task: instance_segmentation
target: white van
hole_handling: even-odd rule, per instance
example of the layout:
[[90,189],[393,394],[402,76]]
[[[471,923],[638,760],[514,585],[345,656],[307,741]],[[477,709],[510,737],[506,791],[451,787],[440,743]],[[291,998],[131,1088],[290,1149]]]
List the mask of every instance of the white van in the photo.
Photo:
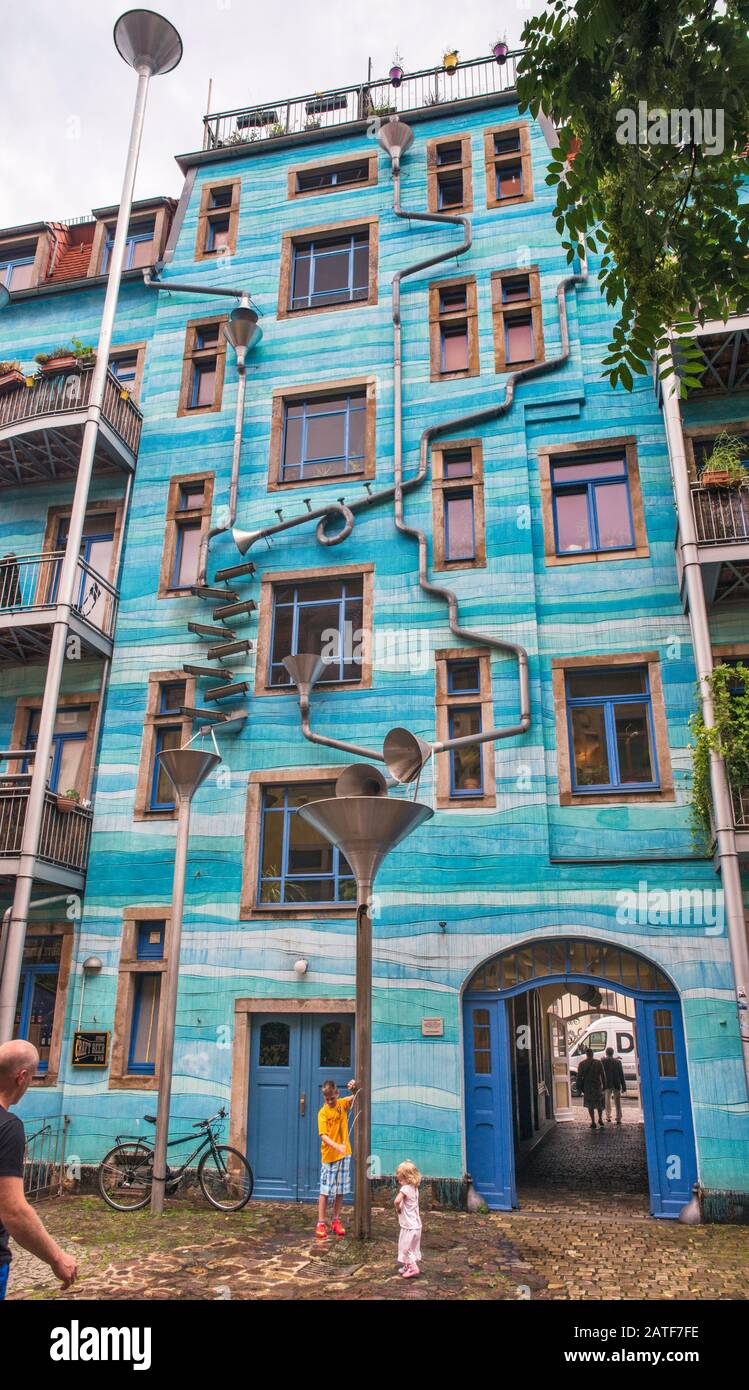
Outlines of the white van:
[[615,1055],[621,1060],[627,1085],[637,1085],[639,1073],[634,1024],[630,1021],[619,1016],[604,1016],[590,1023],[570,1051],[570,1082],[574,1090],[578,1066],[584,1058],[587,1049],[591,1048],[596,1058],[603,1059],[608,1047],[612,1047]]

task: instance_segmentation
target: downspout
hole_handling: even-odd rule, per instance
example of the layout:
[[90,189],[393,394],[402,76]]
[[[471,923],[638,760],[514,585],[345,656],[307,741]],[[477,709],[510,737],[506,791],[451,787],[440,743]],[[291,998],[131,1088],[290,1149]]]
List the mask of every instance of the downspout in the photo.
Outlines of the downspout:
[[[712,647],[685,451],[676,372],[660,380],[663,393],[663,410],[678,522],[678,544],[683,568],[704,725],[709,729],[715,728],[715,714],[710,679],[713,669]],[[747,1010],[747,994],[749,990],[749,952],[744,915],[742,887],[734,825],[733,811],[725,764],[717,751],[710,748],[710,779],[716,838],[716,854],[721,874],[730,950],[736,986],[736,1003],[746,1083],[749,1093],[749,1014]]]

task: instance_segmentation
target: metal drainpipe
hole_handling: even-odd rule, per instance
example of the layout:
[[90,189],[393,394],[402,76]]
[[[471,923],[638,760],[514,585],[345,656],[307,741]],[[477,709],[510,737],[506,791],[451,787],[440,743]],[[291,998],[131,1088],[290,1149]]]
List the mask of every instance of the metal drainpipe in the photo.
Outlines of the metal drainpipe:
[[301,729],[303,736],[311,742],[324,746],[333,748],[373,761],[384,762],[384,757],[382,751],[372,750],[359,745],[330,738],[314,733],[310,726],[310,702],[309,695],[299,692],[299,704],[301,719]]
[[208,295],[237,298],[243,307],[250,307],[250,295],[248,291],[238,288],[227,288],[175,281],[162,281],[153,275],[151,268],[143,270],[143,279],[147,287],[159,290],[179,292],[201,295]]
[[[662,379],[664,417],[678,522],[678,540],[688,600],[690,625],[699,684],[702,714],[706,728],[715,727],[714,705],[709,680],[713,667],[711,636],[696,534],[676,377],[675,373]],[[749,1094],[749,1014],[747,1010],[747,993],[749,989],[749,949],[744,915],[742,886],[736,843],[732,805],[724,761],[716,751],[710,750],[710,778],[716,836],[716,851],[723,887],[725,911],[736,989],[736,1002],[746,1083]]]

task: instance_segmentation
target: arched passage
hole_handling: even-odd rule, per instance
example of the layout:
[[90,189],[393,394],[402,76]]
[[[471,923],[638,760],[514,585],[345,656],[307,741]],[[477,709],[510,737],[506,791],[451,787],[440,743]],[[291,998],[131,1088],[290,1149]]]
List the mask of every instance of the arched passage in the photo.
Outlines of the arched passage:
[[534,940],[489,959],[470,978],[463,997],[466,1081],[466,1124],[468,1167],[476,1187],[490,1207],[507,1210],[517,1205],[516,1142],[518,1127],[529,1123],[528,1107],[550,1106],[552,1119],[560,1098],[545,1078],[552,1074],[546,1063],[546,1029],[539,1024],[540,1013],[558,994],[571,993],[587,1004],[603,989],[634,1001],[634,1008],[651,1214],[674,1218],[690,1197],[697,1174],[691,1107],[680,1001],[674,985],[654,963],[613,943],[571,937]]

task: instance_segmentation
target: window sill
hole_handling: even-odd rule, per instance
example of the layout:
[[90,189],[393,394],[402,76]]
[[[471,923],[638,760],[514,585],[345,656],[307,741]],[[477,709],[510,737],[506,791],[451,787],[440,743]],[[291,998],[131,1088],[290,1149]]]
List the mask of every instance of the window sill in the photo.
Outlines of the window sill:
[[[344,690],[355,691],[371,688],[371,680],[367,678],[355,681],[342,681],[318,682],[314,689],[318,694],[333,690],[340,691]],[[292,695],[298,698],[298,688],[293,684],[281,687],[262,685],[255,688],[254,695],[259,696],[284,697]]]
[[172,820],[176,821],[178,814],[176,806],[174,809],[139,809],[134,812],[133,817],[133,821],[168,820]]
[[546,566],[566,566],[583,563],[615,561],[649,558],[649,546],[635,546],[624,549],[581,553],[546,554]]
[[355,918],[357,911],[357,903],[353,902],[342,904],[321,904],[317,907],[313,904],[302,907],[294,907],[284,904],[242,904],[240,911],[240,919],[244,921],[283,918],[292,919],[323,920],[332,916],[336,918],[344,917]]
[[672,802],[676,799],[673,788],[664,787],[658,790],[651,789],[644,791],[635,790],[599,793],[594,792],[586,793],[567,791],[560,791],[560,805],[564,807],[594,805],[624,805],[633,801],[638,804],[647,803]]
[[372,306],[378,302],[375,294],[355,300],[346,300],[332,304],[283,309],[278,312],[277,319],[282,320],[304,316]]
[[154,1091],[159,1089],[159,1075],[137,1075],[127,1074],[114,1076],[110,1075],[108,1086],[109,1090],[147,1090]]

